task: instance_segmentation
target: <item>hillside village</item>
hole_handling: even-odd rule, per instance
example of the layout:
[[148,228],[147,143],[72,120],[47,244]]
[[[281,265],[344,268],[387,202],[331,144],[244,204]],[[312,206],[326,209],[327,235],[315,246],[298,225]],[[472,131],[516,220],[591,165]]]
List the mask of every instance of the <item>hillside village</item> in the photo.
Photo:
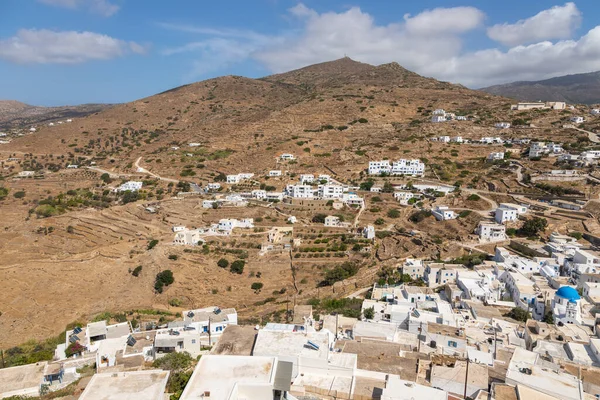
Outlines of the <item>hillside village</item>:
[[596,173],[600,154],[600,109],[596,106],[552,102],[520,103],[416,75],[393,63],[377,67],[344,59],[256,80],[232,76],[200,82],[88,116],[14,128],[0,134],[0,250],[5,256],[0,262],[7,283],[0,304],[0,398],[102,399],[105,394],[126,398],[219,399],[591,399],[600,396],[600,337],[596,315],[600,302],[600,174]]

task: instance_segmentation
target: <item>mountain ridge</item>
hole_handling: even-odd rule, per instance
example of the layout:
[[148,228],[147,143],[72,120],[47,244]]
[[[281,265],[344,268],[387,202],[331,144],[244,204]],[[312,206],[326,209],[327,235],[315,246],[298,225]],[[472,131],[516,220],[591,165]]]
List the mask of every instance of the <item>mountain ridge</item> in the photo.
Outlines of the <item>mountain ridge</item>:
[[537,81],[518,81],[510,83],[481,88],[481,90],[491,94],[504,96],[516,99],[522,101],[562,101],[574,104],[593,104],[600,103],[600,71],[586,73],[565,75]]

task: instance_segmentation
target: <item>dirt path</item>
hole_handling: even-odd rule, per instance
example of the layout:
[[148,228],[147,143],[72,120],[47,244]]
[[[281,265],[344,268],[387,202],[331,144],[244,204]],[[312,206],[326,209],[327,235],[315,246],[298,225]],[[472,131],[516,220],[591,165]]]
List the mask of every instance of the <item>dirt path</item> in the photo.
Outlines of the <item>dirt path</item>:
[[164,178],[140,166],[140,162],[142,158],[143,157],[139,157],[134,164],[138,172],[148,174],[160,180],[168,182],[178,183],[179,181],[174,179],[166,178]]

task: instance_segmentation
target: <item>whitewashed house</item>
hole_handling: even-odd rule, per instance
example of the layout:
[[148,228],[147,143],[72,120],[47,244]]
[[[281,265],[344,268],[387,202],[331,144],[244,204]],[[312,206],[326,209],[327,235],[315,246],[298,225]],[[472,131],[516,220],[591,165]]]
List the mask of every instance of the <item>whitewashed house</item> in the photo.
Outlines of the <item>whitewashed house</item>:
[[492,162],[498,160],[503,160],[505,156],[505,153],[503,152],[492,152],[487,156],[487,160],[488,162]]
[[299,178],[301,184],[313,183],[315,179],[314,175],[310,174],[301,174]]
[[446,122],[446,117],[442,115],[433,115],[431,118],[431,122],[433,123],[437,123]]
[[469,119],[465,116],[456,116],[456,120],[459,121],[466,121]]
[[207,189],[210,191],[216,191],[220,189],[221,188],[221,184],[216,182],[212,183],[208,183],[207,185]]
[[282,171],[280,170],[270,170],[268,176],[271,177],[278,177],[282,176]]
[[265,200],[273,202],[274,201],[282,201],[284,197],[284,193],[282,192],[266,192],[266,196]]
[[331,175],[321,174],[317,177],[317,181],[322,184],[326,184],[330,183],[331,179]]
[[600,109],[597,108],[590,110],[590,114],[596,116],[600,115]]
[[320,185],[318,188],[318,197],[325,199],[338,199],[343,197],[344,192],[344,188],[339,185]]
[[252,218],[243,219],[239,220],[235,219],[220,219],[217,227],[217,230],[221,231],[230,232],[236,228],[249,229],[254,228],[254,222]]
[[285,194],[290,197],[295,198],[303,198],[310,199],[315,197],[315,190],[312,186],[308,185],[287,185],[285,190]]
[[325,227],[339,227],[341,224],[340,218],[336,216],[327,216],[325,219],[324,223]]
[[457,216],[455,212],[451,210],[446,206],[437,206],[437,207],[431,210],[431,211],[434,216],[438,221],[442,221],[456,219]]
[[437,116],[446,116],[446,113],[444,109],[437,109],[432,112],[432,115]]
[[350,206],[354,206],[363,207],[364,205],[364,199],[359,196],[356,193],[350,192],[346,193],[344,193],[341,199],[342,202]]
[[296,159],[296,158],[293,154],[285,153],[281,155],[280,155],[279,159],[282,161],[291,161]]
[[462,136],[456,136],[451,139],[451,142],[459,143],[463,143],[463,139]]
[[500,122],[495,124],[495,127],[499,129],[507,129],[511,127],[511,124],[507,122]]
[[415,193],[407,191],[398,191],[393,193],[393,195],[396,200],[402,205],[408,205],[408,201],[413,198],[417,198],[418,199],[422,197],[422,195],[418,193]]
[[181,232],[186,230],[186,227],[184,226],[174,226],[173,225],[172,230],[174,233]]
[[201,145],[201,143],[188,143],[188,146],[191,147],[200,147]]
[[17,174],[18,176],[19,177],[31,177],[35,175],[35,171],[21,171]]
[[370,175],[382,175],[380,174],[399,175],[422,176],[424,175],[425,164],[418,159],[401,159],[390,164],[390,162],[386,160],[382,161],[373,161],[369,163],[369,168],[368,170]]
[[577,124],[581,124],[581,123],[585,122],[585,121],[584,117],[579,116],[575,116],[570,118],[570,121]]
[[495,210],[495,219],[497,223],[502,223],[516,221],[519,215],[525,214],[528,210],[527,206],[520,205],[511,203],[500,203],[499,207]]
[[31,132],[35,132],[38,130],[34,127],[32,127],[28,130]]
[[438,139],[439,142],[445,143],[449,143],[450,141],[450,137],[448,136],[440,136]]
[[194,246],[205,242],[201,235],[205,232],[201,229],[188,230],[190,229],[184,229],[184,230],[176,232],[173,242],[175,245]]
[[251,194],[252,198],[260,200],[262,200],[266,199],[266,194],[268,193],[264,190],[252,190]]
[[67,164],[67,169],[78,169],[78,165],[73,164],[69,164],[68,166]]
[[143,182],[137,181],[129,181],[125,183],[124,183],[116,189],[117,192],[132,191],[132,192],[137,191],[141,189],[143,185]]
[[365,238],[370,240],[374,239],[376,235],[375,232],[374,226],[370,225],[368,225],[368,226],[364,228],[362,233]]
[[479,236],[481,241],[490,242],[498,241],[502,241],[506,239],[506,229],[504,225],[494,223],[484,222],[480,222],[476,232]]
[[240,182],[241,180],[240,176],[239,174],[236,174],[232,175],[227,175],[226,178],[226,182],[229,184],[236,184]]

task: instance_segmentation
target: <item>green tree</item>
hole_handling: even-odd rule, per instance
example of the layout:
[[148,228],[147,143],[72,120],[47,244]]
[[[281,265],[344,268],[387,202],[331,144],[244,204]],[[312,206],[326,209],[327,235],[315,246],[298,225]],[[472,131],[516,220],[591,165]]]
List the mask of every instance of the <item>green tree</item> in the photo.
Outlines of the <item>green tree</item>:
[[141,272],[143,267],[140,265],[138,266],[132,271],[132,275],[135,277],[138,277]]
[[160,293],[164,292],[163,291],[164,286],[168,286],[172,284],[174,281],[174,277],[172,271],[168,270],[164,270],[164,271],[158,273],[156,276],[154,288],[155,288],[156,292]]
[[390,193],[394,192],[394,188],[392,184],[388,181],[387,180],[384,184],[383,189],[382,187],[382,192],[386,193]]
[[313,216],[312,221],[314,223],[324,223],[325,221],[326,215],[320,213]]
[[231,264],[230,268],[230,272],[238,274],[242,275],[241,274],[243,273],[245,265],[245,261],[243,260],[237,260],[232,263]]
[[263,288],[263,286],[264,286],[262,282],[255,282],[251,284],[251,289],[255,291],[257,291]]
[[147,250],[150,250],[154,248],[159,242],[158,240],[152,240],[148,243],[147,248]]
[[554,320],[553,313],[552,311],[549,311],[544,315],[543,322],[550,324],[554,324]]
[[223,258],[222,258],[218,260],[217,265],[221,268],[227,268],[229,265],[229,261],[227,259]]
[[517,321],[524,322],[526,322],[529,318],[529,312],[519,307],[515,307],[511,309],[511,311],[506,315],[509,317]]
[[476,194],[472,194],[466,198],[468,199],[466,200],[471,201],[476,201],[480,200],[480,196]]
[[373,319],[375,314],[374,307],[368,307],[370,308],[366,308],[363,312],[365,319],[371,320]]
[[519,231],[522,235],[527,236],[537,236],[541,232],[545,230],[548,224],[546,218],[535,217],[534,218],[527,220],[523,225]]
[[380,218],[376,219],[374,223],[377,225],[382,225],[386,222],[385,221],[383,218]]
[[9,189],[4,187],[0,187],[0,200],[2,200],[6,198],[9,192]]
[[104,183],[108,184],[112,182],[112,179],[111,179],[109,174],[107,173],[103,173],[100,178]]
[[368,179],[367,181],[360,183],[360,190],[369,191],[374,186],[375,182],[373,179]]
[[26,194],[25,191],[18,191],[13,194],[14,198],[20,199],[24,198]]

